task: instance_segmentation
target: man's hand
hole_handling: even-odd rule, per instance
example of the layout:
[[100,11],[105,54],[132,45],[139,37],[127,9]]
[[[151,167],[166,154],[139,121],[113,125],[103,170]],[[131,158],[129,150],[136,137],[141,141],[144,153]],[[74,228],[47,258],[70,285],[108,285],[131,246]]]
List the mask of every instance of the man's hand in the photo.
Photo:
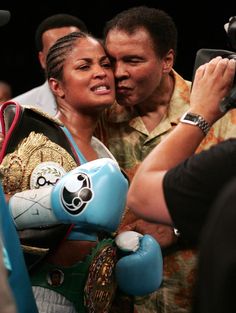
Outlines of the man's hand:
[[214,58],[209,62],[202,65],[197,69],[195,76],[191,93],[190,101],[191,105],[191,112],[199,114],[204,117],[209,124],[211,125],[221,117],[223,116],[225,112],[221,112],[220,108],[220,104],[223,99],[228,95],[230,90],[232,87],[235,75],[236,63],[234,59],[223,58],[219,56]]
[[124,226],[119,229],[119,233],[123,232],[124,231],[135,231],[143,235],[147,234],[150,235],[155,238],[161,247],[162,248],[166,248],[170,246],[175,243],[176,243],[177,239],[177,236],[175,235],[173,227],[168,226],[163,224],[152,223],[145,221],[141,219],[138,219],[133,222]]

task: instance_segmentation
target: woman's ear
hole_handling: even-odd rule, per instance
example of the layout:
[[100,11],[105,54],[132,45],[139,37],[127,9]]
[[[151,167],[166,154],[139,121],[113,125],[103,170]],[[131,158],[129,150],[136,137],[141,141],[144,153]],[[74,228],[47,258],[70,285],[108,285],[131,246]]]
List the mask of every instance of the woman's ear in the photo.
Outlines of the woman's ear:
[[61,88],[61,84],[57,79],[53,78],[50,78],[48,81],[50,88],[52,92],[55,96],[60,98],[64,98],[64,92],[62,86]]

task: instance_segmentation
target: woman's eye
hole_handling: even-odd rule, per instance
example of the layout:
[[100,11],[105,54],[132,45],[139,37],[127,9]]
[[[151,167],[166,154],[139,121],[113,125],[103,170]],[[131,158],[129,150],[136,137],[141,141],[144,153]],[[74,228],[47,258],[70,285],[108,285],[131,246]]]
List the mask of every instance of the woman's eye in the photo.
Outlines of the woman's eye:
[[89,65],[81,65],[81,67],[80,65],[78,69],[81,70],[85,70],[89,69]]

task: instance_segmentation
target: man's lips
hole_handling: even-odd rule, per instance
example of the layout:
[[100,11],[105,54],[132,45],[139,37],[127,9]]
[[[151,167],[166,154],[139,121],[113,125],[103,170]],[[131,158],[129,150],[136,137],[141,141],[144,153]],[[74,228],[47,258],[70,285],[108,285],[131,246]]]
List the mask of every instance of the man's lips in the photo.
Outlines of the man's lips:
[[129,93],[133,90],[132,89],[124,86],[117,86],[116,88],[116,92],[120,94],[124,94]]

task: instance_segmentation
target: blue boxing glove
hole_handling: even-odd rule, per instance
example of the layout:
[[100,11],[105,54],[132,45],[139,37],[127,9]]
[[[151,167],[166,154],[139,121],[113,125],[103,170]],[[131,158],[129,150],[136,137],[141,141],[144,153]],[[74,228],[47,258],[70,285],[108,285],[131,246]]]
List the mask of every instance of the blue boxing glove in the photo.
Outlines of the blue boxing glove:
[[57,183],[53,189],[51,196],[51,205],[54,213],[58,220],[64,223],[73,223],[84,229],[94,231],[101,230],[111,232],[116,231],[121,220],[125,207],[128,188],[128,182],[122,173],[116,161],[109,158],[102,158],[84,164],[64,175]]
[[163,273],[163,262],[161,249],[157,241],[151,235],[142,235],[133,231],[128,231],[120,234],[116,237],[116,243],[119,249],[126,253],[116,264],[116,277],[118,285],[122,291],[128,294],[136,296],[142,296],[156,291],[161,285]]

